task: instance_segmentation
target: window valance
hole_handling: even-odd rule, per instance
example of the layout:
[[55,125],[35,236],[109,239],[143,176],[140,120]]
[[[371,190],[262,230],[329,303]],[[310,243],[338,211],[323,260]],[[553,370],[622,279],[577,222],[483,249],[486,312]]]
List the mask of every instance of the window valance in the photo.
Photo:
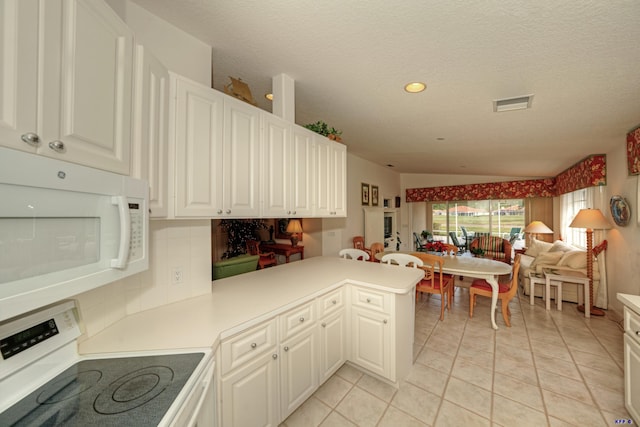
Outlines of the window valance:
[[439,201],[472,200],[502,199],[552,197],[592,186],[606,185],[606,155],[600,154],[587,157],[553,178],[489,183],[406,189],[406,202]]

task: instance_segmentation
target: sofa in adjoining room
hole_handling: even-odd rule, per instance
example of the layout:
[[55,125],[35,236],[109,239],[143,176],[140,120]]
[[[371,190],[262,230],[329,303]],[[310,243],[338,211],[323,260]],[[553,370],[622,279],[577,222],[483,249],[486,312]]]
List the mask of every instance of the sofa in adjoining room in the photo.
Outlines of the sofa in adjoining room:
[[[587,274],[587,255],[584,249],[578,248],[559,240],[551,243],[533,239],[521,258],[521,266],[519,274],[519,284],[525,295],[530,296],[529,272],[543,273],[543,269],[552,269],[559,272],[566,271],[575,271]],[[562,301],[578,302],[578,290],[582,293],[582,286],[574,283],[562,282]],[[600,280],[600,275],[597,262],[593,262],[593,279],[594,290],[593,295],[596,297]],[[543,297],[544,293],[544,285],[537,285],[535,289],[535,296]]]
[[510,264],[512,257],[512,246],[509,241],[498,236],[481,236],[473,240],[469,246],[470,251],[473,253],[475,249],[482,249],[483,252],[482,257],[501,261]]

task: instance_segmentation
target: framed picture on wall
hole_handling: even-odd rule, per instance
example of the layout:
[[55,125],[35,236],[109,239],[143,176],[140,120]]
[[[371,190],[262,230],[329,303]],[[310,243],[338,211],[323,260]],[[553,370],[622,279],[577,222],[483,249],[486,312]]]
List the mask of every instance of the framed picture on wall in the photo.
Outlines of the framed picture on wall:
[[372,184],[371,189],[371,205],[374,206],[378,206],[379,204],[379,191],[378,186],[373,186]]
[[362,205],[367,205],[367,207],[370,203],[370,188],[369,184],[363,183],[361,185],[361,195]]

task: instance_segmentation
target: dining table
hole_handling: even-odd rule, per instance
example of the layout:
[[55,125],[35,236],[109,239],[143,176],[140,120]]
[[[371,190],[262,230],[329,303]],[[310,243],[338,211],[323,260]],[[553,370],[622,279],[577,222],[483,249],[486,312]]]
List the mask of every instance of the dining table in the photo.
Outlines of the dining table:
[[[477,278],[486,280],[491,287],[492,293],[490,315],[492,328],[496,330],[498,329],[495,318],[499,288],[497,277],[503,275],[510,274],[512,270],[512,266],[504,262],[491,259],[471,256],[466,255],[442,255],[444,260],[442,272],[448,274]],[[416,251],[387,251],[375,255],[376,259],[380,260],[385,255],[391,253],[401,253],[412,254]]]

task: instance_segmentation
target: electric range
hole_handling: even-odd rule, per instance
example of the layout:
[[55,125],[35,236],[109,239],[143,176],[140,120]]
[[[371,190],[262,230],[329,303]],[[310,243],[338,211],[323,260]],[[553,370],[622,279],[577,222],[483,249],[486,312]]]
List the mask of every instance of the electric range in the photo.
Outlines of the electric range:
[[213,366],[211,348],[156,352],[114,353],[86,356],[78,356],[76,339],[80,335],[74,302],[67,302],[0,325],[0,391],[0,426],[121,426],[125,425],[148,426],[183,424],[181,420],[192,418],[200,405],[214,405],[214,401],[202,402],[208,383],[212,388]]

